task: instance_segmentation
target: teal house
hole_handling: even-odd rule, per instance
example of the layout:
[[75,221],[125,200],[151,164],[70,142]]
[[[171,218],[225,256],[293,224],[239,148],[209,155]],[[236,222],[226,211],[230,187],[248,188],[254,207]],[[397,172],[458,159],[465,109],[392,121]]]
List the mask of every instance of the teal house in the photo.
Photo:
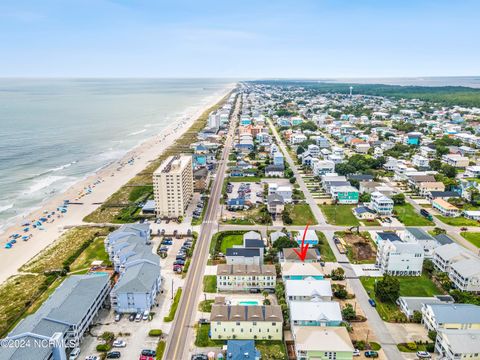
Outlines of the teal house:
[[342,186],[333,186],[330,188],[330,192],[333,199],[339,204],[357,204],[359,201],[359,196],[360,196],[359,192],[355,187],[348,185],[344,185]]
[[420,145],[420,142],[422,134],[418,132],[412,132],[407,134],[407,145],[414,145],[416,146]]

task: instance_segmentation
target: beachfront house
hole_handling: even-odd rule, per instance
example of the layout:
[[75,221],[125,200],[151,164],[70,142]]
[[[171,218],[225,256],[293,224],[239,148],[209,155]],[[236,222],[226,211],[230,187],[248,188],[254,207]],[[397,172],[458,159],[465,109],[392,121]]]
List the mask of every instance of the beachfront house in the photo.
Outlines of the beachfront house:
[[[5,360],[34,359],[62,360],[66,358],[66,349],[78,348],[90,326],[94,321],[100,309],[105,305],[110,289],[110,279],[108,274],[91,274],[87,275],[71,275],[64,280],[45,301],[36,312],[21,320],[7,336],[6,343],[31,344],[33,346],[0,346],[0,359]],[[35,346],[35,341],[41,345]]]

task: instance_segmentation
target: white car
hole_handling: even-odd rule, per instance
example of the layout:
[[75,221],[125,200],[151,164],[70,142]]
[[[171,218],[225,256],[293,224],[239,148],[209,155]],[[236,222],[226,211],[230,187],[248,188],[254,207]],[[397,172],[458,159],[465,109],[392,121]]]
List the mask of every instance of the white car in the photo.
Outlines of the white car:
[[127,343],[123,340],[118,339],[113,342],[112,346],[116,348],[121,348],[126,347]]
[[360,350],[356,349],[354,349],[353,354],[353,356],[360,356],[361,354]]
[[417,358],[422,359],[430,359],[431,357],[430,353],[429,353],[426,351],[418,351],[416,354]]
[[88,356],[84,359],[87,360],[99,360],[99,359],[98,357],[94,355],[89,355],[91,356]]

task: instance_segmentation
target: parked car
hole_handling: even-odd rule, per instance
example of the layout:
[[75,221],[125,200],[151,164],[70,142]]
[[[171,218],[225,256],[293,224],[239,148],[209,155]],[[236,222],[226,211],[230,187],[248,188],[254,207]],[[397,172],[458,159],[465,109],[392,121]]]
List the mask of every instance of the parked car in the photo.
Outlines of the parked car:
[[365,353],[365,357],[370,358],[378,358],[378,352],[374,351],[366,351]]
[[149,310],[145,310],[143,314],[142,318],[144,321],[149,319],[150,312]]
[[260,289],[256,288],[250,288],[249,291],[251,293],[260,293]]
[[194,354],[193,356],[192,354],[191,360],[208,360],[208,356],[204,354]]
[[155,360],[154,357],[144,355],[140,355],[139,360]]
[[114,322],[117,322],[121,320],[122,316],[122,314],[118,313],[116,313],[115,316],[114,320],[116,321]]
[[353,357],[354,356],[356,357],[361,355],[361,353],[359,349],[354,349],[353,353]]
[[181,260],[177,260],[172,264],[175,265],[179,265],[183,266],[185,265],[185,261]]
[[431,354],[429,352],[425,351],[418,351],[416,354],[417,358],[422,359],[429,359],[431,358]]
[[183,268],[183,266],[181,265],[174,265],[173,267],[173,271],[178,273],[182,272]]
[[131,321],[131,322],[135,320],[135,313],[133,313],[129,315],[129,321]]
[[84,359],[87,360],[99,360],[99,359],[98,357],[94,355],[89,355],[91,356],[88,356]]
[[142,312],[141,314],[140,312],[136,314],[135,317],[135,322],[140,322],[142,319]]
[[376,302],[371,298],[368,299],[369,304],[373,307],[376,307]]
[[126,342],[123,340],[118,339],[116,340],[112,343],[112,345],[113,347],[120,348],[126,347]]
[[69,358],[69,360],[73,360],[77,359],[80,353],[80,348],[76,348],[70,353]]
[[142,349],[141,355],[155,357],[156,355],[156,351],[154,350],[148,349],[144,349],[143,351]]
[[111,351],[113,352],[108,352],[106,356],[107,359],[116,359],[121,357],[121,353],[117,351]]

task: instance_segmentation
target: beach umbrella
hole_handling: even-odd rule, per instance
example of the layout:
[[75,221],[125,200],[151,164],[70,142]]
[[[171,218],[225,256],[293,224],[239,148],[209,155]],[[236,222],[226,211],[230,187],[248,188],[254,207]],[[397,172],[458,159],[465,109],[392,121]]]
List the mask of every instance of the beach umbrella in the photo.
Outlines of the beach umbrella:
[[11,243],[7,243],[5,246],[6,249],[10,249],[12,246],[12,244]]
[[22,236],[22,240],[27,241],[29,238],[29,236]]
[[29,231],[29,227],[27,227],[23,229],[24,232],[28,232]]
[[21,225],[23,226],[29,226],[32,224],[30,222],[26,222]]

